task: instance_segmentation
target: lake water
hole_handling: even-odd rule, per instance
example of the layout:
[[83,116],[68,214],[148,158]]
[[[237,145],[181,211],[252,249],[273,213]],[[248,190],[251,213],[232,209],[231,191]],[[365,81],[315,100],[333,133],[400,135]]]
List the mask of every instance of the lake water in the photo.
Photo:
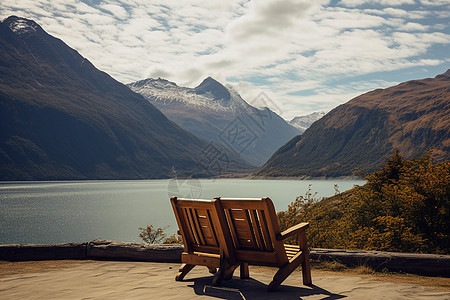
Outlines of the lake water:
[[230,179],[180,180],[172,179],[170,180],[109,181],[80,181],[42,182],[0,182],[0,244],[21,243],[45,243],[86,242],[99,238],[108,240],[140,242],[138,227],[144,227],[151,224],[157,227],[170,226],[165,230],[169,234],[176,233],[177,226],[169,200],[169,196],[210,199],[217,196],[226,197],[271,197],[277,211],[286,210],[288,205],[298,196],[306,193],[310,184],[312,192],[318,192],[317,197],[327,197],[335,194],[334,184],[338,185],[341,192],[351,188],[355,185],[362,185],[366,181],[320,180],[303,181],[299,180],[260,180]]

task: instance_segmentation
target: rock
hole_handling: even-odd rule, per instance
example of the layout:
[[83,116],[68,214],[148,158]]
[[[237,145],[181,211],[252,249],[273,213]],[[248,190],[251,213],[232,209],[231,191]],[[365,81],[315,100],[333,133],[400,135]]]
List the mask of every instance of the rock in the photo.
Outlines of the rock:
[[182,245],[172,245],[156,244],[150,245],[139,243],[122,242],[101,240],[94,240],[87,244],[87,259],[103,259],[126,260],[141,261],[164,262],[181,262],[181,254],[184,249]]
[[0,245],[0,260],[11,261],[19,261],[42,260],[50,260],[73,259],[86,259],[86,247],[88,243],[65,243],[61,244],[20,244]]
[[395,272],[403,272],[429,276],[437,276],[450,277],[450,255],[426,254],[404,253],[377,251],[348,250],[340,249],[323,249],[317,248],[311,250],[310,255],[311,259],[330,260],[336,260],[348,266],[353,266],[364,265],[372,268],[377,271],[385,269]]

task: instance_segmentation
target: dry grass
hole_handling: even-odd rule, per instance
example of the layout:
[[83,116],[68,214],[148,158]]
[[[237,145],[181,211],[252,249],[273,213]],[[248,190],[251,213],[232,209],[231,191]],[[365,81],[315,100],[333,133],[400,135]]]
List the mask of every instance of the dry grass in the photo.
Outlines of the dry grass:
[[405,283],[436,287],[440,288],[447,291],[450,291],[450,278],[440,277],[419,276],[414,274],[390,272],[386,270],[378,272],[369,267],[364,265],[353,267],[346,266],[336,261],[312,261],[312,269],[313,275],[328,274],[336,274],[346,276],[352,276],[369,277],[374,279],[396,283]]

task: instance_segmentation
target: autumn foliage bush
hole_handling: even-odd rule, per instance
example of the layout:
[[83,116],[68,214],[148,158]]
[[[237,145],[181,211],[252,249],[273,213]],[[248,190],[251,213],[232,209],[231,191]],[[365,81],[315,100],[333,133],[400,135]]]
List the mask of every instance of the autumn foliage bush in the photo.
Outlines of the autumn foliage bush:
[[322,248],[337,248],[410,252],[450,254],[449,234],[450,230],[450,162],[433,163],[430,155],[426,153],[423,157],[406,160],[397,151],[387,160],[380,170],[366,176],[367,183],[362,186],[356,186],[350,190],[332,197],[320,200],[313,195],[310,190],[303,196],[298,197],[285,211],[277,213],[280,225],[284,229],[299,222],[309,222],[308,239],[311,247]]

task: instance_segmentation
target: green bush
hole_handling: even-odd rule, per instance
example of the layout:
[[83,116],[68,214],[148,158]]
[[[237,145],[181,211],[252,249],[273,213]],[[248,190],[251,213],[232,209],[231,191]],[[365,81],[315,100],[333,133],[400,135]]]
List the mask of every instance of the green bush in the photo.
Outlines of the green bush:
[[450,213],[450,162],[446,162],[434,164],[429,154],[410,160],[405,160],[397,151],[385,163],[380,170],[366,176],[367,181],[366,185],[356,187],[346,192],[321,200],[313,198],[310,189],[305,196],[298,197],[289,207],[286,211],[278,213],[279,225],[284,229],[299,222],[309,222],[308,239],[311,247],[395,251],[405,252],[450,253],[449,233]]

